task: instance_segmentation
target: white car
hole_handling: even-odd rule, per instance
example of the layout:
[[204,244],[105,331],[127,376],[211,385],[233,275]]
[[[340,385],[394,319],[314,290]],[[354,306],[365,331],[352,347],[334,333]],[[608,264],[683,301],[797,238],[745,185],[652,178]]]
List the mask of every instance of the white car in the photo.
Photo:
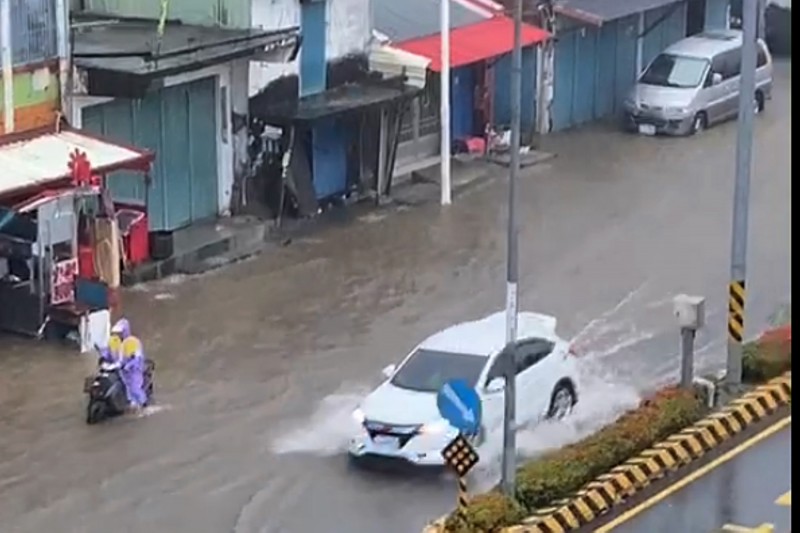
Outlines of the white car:
[[[392,365],[383,370],[386,380],[365,398],[353,414],[360,425],[360,431],[350,442],[349,453],[352,458],[376,457],[399,460],[421,466],[439,466],[444,463],[440,452],[459,432],[438,414],[437,393],[445,383],[453,379],[463,379],[476,389],[482,403],[482,420],[480,432],[474,439],[479,446],[486,438],[496,438],[502,435],[504,400],[503,358],[499,357],[505,346],[505,313],[499,312],[478,320],[454,325],[430,337],[417,346],[398,366]],[[524,312],[519,314],[517,342],[516,414],[519,425],[534,424],[546,418],[561,418],[570,413],[578,398],[578,387],[576,359],[568,343],[556,335],[556,318],[536,313]]]

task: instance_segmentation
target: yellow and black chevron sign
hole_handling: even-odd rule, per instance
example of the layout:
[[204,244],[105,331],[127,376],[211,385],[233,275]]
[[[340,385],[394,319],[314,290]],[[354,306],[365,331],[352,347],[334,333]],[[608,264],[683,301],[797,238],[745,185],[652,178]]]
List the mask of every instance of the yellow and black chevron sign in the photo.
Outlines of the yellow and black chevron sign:
[[554,503],[553,507],[540,510],[535,516],[531,524],[507,528],[504,533],[563,533],[580,528],[607,511],[612,507],[666,474],[700,457],[754,423],[771,414],[791,401],[791,373],[788,373],[746,394],[719,411],[659,443],[591,482],[573,497]]
[[746,293],[744,280],[734,281],[729,284],[728,326],[728,331],[730,339],[737,343],[741,343],[744,335],[744,327],[745,305]]

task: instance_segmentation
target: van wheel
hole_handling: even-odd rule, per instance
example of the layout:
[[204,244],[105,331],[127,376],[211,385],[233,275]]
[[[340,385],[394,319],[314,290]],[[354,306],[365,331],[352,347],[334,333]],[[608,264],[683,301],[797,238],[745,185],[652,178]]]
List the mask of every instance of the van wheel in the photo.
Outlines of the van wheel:
[[708,121],[707,116],[704,112],[700,112],[695,115],[690,131],[690,135],[695,135],[700,133],[706,129],[708,125]]
[[764,111],[765,107],[765,98],[763,92],[759,90],[760,91],[756,91],[754,101],[754,112],[756,115]]
[[573,386],[571,382],[565,380],[557,384],[552,394],[547,416],[548,419],[557,420],[561,420],[570,414],[574,406],[577,402],[577,397]]

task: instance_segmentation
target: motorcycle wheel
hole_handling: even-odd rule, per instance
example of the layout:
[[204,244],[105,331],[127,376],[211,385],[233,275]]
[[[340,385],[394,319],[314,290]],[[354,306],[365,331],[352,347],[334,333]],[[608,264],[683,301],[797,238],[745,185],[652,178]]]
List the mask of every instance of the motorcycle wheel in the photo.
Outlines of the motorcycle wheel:
[[93,425],[98,423],[104,419],[106,414],[106,407],[103,402],[95,401],[90,401],[87,407],[87,414],[86,421],[88,425]]

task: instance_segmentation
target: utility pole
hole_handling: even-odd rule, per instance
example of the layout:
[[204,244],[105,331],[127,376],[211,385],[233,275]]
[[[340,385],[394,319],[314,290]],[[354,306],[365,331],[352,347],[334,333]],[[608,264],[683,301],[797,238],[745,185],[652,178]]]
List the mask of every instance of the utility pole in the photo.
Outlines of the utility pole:
[[0,0],[0,65],[2,65],[2,79],[4,90],[3,112],[4,122],[3,133],[8,134],[13,133],[15,129],[15,120],[13,74],[12,37],[11,32],[12,25],[11,20],[11,0]]
[[511,151],[508,194],[508,221],[506,319],[507,323],[504,408],[504,431],[502,465],[502,488],[506,495],[513,496],[515,489],[516,459],[516,381],[515,345],[517,337],[518,297],[518,240],[516,218],[516,186],[520,165],[521,94],[522,64],[521,34],[522,28],[522,0],[515,0],[514,19],[514,35],[510,74],[511,110]]
[[729,287],[727,368],[726,381],[732,385],[740,385],[742,377],[742,343],[744,332],[745,304],[746,295],[745,290],[750,179],[752,164],[752,151],[754,120],[756,101],[755,75],[757,54],[756,46],[759,0],[742,0],[742,36],[743,40],[736,154],[736,169],[733,214],[731,261],[731,278]]
[[440,0],[440,46],[441,64],[440,101],[441,143],[440,147],[441,161],[440,165],[441,173],[441,206],[450,205],[452,201],[451,194],[451,141],[450,118],[450,0]]

